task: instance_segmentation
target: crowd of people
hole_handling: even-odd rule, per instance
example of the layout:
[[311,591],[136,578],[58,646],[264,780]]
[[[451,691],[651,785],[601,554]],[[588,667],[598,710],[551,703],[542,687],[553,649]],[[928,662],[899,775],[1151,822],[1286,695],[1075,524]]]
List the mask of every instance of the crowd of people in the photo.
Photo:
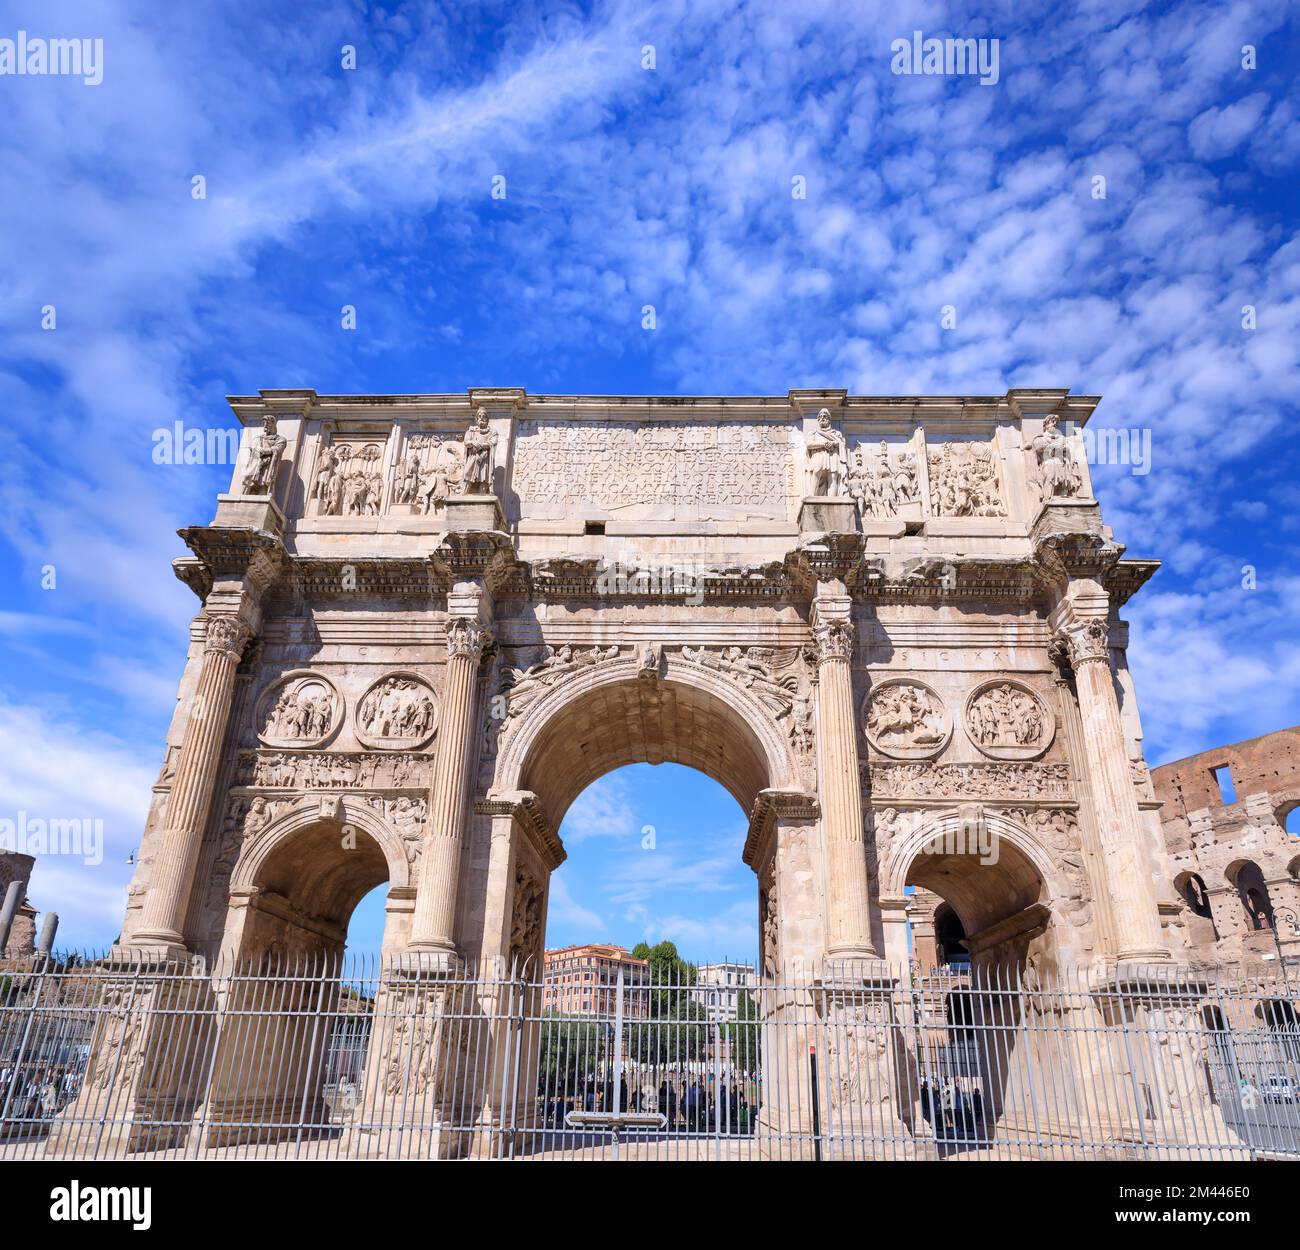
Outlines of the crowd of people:
[[82,1078],[81,1074],[73,1069],[49,1068],[26,1070],[5,1066],[0,1068],[0,1107],[6,1121],[19,1122],[53,1118],[76,1097]]
[[932,1127],[936,1140],[982,1138],[989,1134],[991,1127],[980,1088],[973,1081],[967,1089],[959,1078],[933,1079],[924,1076],[920,1083],[920,1107],[923,1118]]

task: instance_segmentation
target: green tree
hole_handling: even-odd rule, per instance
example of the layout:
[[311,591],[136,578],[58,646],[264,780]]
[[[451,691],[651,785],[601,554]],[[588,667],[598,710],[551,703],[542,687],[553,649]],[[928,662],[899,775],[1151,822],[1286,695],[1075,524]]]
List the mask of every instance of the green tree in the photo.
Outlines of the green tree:
[[738,1068],[750,1072],[757,1071],[760,1065],[760,1045],[759,1008],[745,987],[741,987],[738,993],[736,1018],[723,1024],[723,1034],[730,1043],[733,1060]]
[[644,1005],[644,1014],[625,1024],[625,1050],[630,1058],[642,1063],[671,1064],[687,1062],[699,1057],[710,1038],[705,1010],[692,991],[697,975],[695,966],[682,959],[674,943],[666,940],[651,946],[642,941],[632,950],[633,957],[647,961],[648,969],[646,987],[638,992],[638,1002]]
[[583,1084],[598,1078],[607,1050],[604,1026],[594,1020],[548,1012],[542,1020],[539,1045],[539,1086],[554,1092],[577,1092]]

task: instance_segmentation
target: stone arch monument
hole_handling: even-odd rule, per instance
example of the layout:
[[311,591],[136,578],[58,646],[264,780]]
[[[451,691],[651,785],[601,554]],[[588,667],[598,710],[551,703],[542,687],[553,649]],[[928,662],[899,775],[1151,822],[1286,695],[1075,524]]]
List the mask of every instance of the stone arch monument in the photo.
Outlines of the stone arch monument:
[[720,780],[750,816],[744,859],[755,872],[765,968],[838,969],[907,959],[911,889],[937,894],[958,914],[973,960],[1023,960],[1032,952],[1097,964],[1178,960],[1184,933],[1145,763],[1120,608],[1158,566],[1125,558],[1092,497],[1080,430],[1099,400],[1058,390],[1012,390],[1002,396],[875,398],[817,389],[764,398],[534,396],[507,387],[452,395],[333,396],[271,390],[231,399],[246,447],[211,524],[181,531],[190,551],[174,567],[201,600],[120,942],[135,958],[337,950],[359,893],[390,881],[385,951],[435,968],[459,961],[540,956],[550,874],[566,855],[557,831],[572,798],[603,772],[633,761],[686,763]]

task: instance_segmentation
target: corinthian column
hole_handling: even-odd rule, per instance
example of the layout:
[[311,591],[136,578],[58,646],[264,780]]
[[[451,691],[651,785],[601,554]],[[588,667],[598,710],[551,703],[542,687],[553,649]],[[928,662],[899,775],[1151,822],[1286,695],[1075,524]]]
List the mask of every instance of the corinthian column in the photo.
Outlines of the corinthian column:
[[1159,916],[1149,865],[1143,849],[1141,820],[1122,728],[1110,662],[1107,619],[1088,617],[1067,626],[1061,633],[1074,671],[1088,770],[1110,908],[1114,923],[1118,959],[1126,961],[1168,959],[1169,953],[1162,945]]
[[812,622],[818,662],[817,727],[820,789],[828,872],[827,955],[837,960],[878,959],[871,937],[869,885],[863,828],[863,814],[851,667],[853,640],[850,597],[846,594],[819,592],[813,603]]
[[413,950],[454,954],[454,928],[460,867],[474,757],[478,671],[482,654],[491,637],[485,625],[476,617],[453,616],[447,623],[447,666],[438,743],[429,798],[430,818],[421,859],[410,946]]
[[230,614],[209,618],[198,684],[191,706],[173,786],[167,803],[160,846],[143,908],[142,927],[132,936],[131,945],[184,950],[183,925],[220,761],[220,752],[230,714],[237,666],[243,650],[253,632],[243,620]]

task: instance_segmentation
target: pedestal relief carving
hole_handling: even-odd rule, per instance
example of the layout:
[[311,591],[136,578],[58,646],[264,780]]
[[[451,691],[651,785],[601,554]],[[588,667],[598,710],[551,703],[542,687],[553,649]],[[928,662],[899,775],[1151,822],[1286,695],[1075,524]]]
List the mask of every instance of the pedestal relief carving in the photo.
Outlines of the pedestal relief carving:
[[919,681],[906,678],[895,678],[876,683],[864,702],[862,711],[867,737],[872,746],[883,755],[899,759],[924,759],[937,755],[948,742],[952,728],[951,718],[942,700],[934,690]]
[[1055,731],[1055,719],[1044,701],[1025,684],[1015,681],[996,679],[976,687],[967,699],[965,710],[965,725],[968,736],[980,751],[991,758],[1013,760],[1037,758],[1048,748]]
[[270,686],[259,699],[256,715],[259,739],[265,746],[311,748],[321,746],[331,738],[342,723],[343,707],[341,698],[330,680],[314,672],[295,672],[281,678]]
[[354,729],[357,738],[363,745],[384,750],[410,750],[425,746],[434,735],[437,725],[436,697],[431,686],[418,674],[403,671],[388,674],[372,684],[357,704]]

